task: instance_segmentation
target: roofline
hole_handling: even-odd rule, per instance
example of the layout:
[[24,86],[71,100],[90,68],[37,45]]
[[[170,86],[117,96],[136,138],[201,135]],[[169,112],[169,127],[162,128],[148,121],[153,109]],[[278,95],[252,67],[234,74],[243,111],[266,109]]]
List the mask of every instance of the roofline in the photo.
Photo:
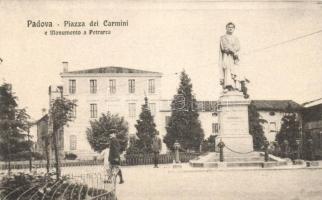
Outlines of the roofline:
[[[314,104],[315,102],[320,101],[318,100],[322,100],[322,98],[317,98],[319,99],[315,99],[307,102],[302,103],[301,106],[306,107],[312,107],[320,104]],[[311,105],[311,106],[308,104],[313,104],[315,105]]]
[[73,73],[66,72],[64,73],[60,73],[60,75],[62,78],[67,77],[162,77],[163,74],[158,72],[137,73],[78,73],[80,74],[76,73],[75,74]]
[[43,115],[39,120],[36,120],[35,124],[37,124],[41,121],[47,117],[48,117],[48,114]]

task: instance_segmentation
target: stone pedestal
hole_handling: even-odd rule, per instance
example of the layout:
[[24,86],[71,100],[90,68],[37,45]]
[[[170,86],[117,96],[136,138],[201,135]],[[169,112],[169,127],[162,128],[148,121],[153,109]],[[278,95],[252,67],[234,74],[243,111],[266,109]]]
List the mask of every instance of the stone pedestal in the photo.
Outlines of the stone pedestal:
[[[248,105],[250,104],[250,100],[245,99],[242,93],[237,91],[231,91],[224,93],[220,96],[218,104],[218,110],[219,130],[218,141],[222,140],[225,144],[225,146],[239,152],[249,152],[253,150],[253,146],[252,137],[249,133],[248,114]],[[224,147],[224,152],[227,153],[232,152],[225,148]]]

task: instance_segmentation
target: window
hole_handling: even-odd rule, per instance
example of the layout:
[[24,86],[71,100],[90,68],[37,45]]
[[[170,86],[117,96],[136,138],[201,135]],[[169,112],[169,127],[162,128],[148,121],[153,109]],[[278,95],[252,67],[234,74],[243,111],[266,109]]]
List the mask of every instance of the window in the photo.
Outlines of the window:
[[219,132],[219,128],[218,123],[212,123],[212,133],[218,133]]
[[156,104],[154,103],[149,103],[149,108],[152,116],[155,116],[156,112]]
[[200,112],[205,111],[204,103],[201,101],[199,102],[197,102],[197,110],[200,111]]
[[277,131],[276,128],[276,123],[274,122],[270,122],[269,128],[270,132],[276,132]]
[[115,94],[116,92],[116,80],[114,79],[110,79],[109,82],[109,93],[111,94]]
[[91,94],[95,94],[97,91],[97,80],[90,80],[90,92]]
[[75,94],[76,92],[76,80],[69,80],[69,93],[71,94]]
[[90,104],[90,117],[93,118],[97,118],[97,104]]
[[154,94],[155,92],[155,80],[153,79],[149,79],[148,84],[148,91],[150,94]]
[[129,103],[129,117],[134,118],[136,117],[136,104],[134,103]]
[[135,80],[133,79],[129,79],[128,84],[129,82],[129,93],[135,93]]
[[77,150],[77,136],[75,135],[70,135],[70,150]]

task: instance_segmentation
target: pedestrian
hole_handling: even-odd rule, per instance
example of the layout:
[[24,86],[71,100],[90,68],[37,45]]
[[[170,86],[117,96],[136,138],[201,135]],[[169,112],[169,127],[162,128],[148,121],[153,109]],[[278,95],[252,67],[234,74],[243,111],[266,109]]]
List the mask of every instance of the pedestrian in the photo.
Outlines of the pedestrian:
[[109,149],[107,146],[107,148],[103,150],[98,158],[101,160],[102,158],[103,162],[103,165],[105,170],[108,172],[109,170],[110,165],[108,159],[109,153]]
[[119,184],[125,183],[123,177],[122,172],[119,166],[120,166],[121,161],[120,154],[121,147],[119,142],[118,141],[116,137],[116,131],[114,130],[112,130],[110,136],[110,147],[108,160],[110,164],[111,171],[116,168],[118,171],[116,175],[117,175],[120,177],[120,181]]
[[162,144],[161,140],[158,135],[160,134],[158,133],[160,132],[156,131],[154,136],[152,140],[152,150],[154,154],[154,168],[158,168],[159,156],[160,152],[162,148]]

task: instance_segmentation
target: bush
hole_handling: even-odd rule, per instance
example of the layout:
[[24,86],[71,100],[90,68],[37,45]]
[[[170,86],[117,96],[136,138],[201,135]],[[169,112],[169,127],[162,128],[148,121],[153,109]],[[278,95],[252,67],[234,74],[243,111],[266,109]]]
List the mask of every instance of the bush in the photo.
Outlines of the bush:
[[44,155],[38,152],[32,152],[32,157],[36,160],[44,160],[45,159]]
[[73,153],[66,153],[65,155],[65,159],[70,160],[75,160],[77,157],[77,155]]
[[126,151],[126,155],[131,155],[144,154],[145,152],[144,150],[139,148],[137,144],[138,140],[138,139],[135,138],[137,137],[130,137],[128,149],[127,147]]

